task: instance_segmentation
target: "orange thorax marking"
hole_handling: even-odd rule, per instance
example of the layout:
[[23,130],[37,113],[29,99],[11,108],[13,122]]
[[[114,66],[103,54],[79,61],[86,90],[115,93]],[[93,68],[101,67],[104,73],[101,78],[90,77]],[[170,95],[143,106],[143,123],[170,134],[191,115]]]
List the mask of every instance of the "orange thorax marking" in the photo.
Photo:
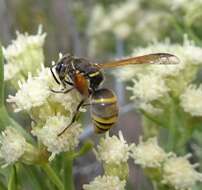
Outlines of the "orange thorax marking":
[[78,73],[76,75],[75,73],[74,83],[77,90],[83,95],[87,97],[89,96],[88,86],[88,82],[82,74]]

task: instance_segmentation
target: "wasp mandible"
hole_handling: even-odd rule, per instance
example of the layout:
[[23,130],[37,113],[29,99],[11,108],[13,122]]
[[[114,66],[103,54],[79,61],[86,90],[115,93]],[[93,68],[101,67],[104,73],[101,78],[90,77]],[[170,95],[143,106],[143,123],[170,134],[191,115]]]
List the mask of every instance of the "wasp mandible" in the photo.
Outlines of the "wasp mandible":
[[[91,112],[92,121],[94,125],[95,132],[99,133],[103,133],[107,131],[117,123],[119,109],[116,96],[112,90],[105,88],[101,88],[101,84],[104,79],[103,70],[117,67],[121,66],[139,64],[174,64],[178,62],[178,58],[174,55],[167,53],[156,53],[127,58],[100,64],[94,63],[84,58],[75,57],[75,56],[68,54],[62,57],[51,69],[52,74],[56,82],[63,85],[64,90],[60,91],[51,90],[56,93],[67,93],[75,89],[81,94],[82,98],[76,109],[69,125],[64,128],[58,135],[59,136],[65,132],[67,128],[71,126],[76,119],[79,113],[79,109],[86,104],[89,99],[89,103]],[[56,74],[54,73],[53,68],[55,68]],[[67,86],[71,86],[71,88],[67,88]]]

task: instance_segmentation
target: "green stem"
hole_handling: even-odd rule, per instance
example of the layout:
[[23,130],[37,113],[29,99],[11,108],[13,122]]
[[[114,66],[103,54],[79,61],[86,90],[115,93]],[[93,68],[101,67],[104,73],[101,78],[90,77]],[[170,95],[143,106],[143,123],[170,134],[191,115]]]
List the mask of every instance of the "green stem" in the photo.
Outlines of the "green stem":
[[156,181],[152,180],[151,182],[153,187],[153,190],[158,190],[158,186]]
[[92,149],[94,144],[93,143],[91,140],[87,140],[83,145],[79,151],[74,153],[73,156],[74,159],[78,157],[82,156],[86,153]]
[[1,106],[0,109],[0,123],[1,121],[0,129],[3,130],[8,126],[11,125],[10,120],[10,119],[6,110],[4,106]]
[[161,127],[166,128],[165,124],[162,122],[158,120],[148,113],[141,109],[139,111],[148,119],[154,123]]
[[51,167],[49,164],[48,164],[41,165],[42,168],[52,182],[59,190],[64,190],[64,186],[63,186],[62,182],[55,172]]
[[89,140],[90,141],[86,141],[83,145],[81,149],[77,152],[69,152],[65,154],[64,165],[64,182],[65,190],[74,190],[75,188],[74,184],[73,169],[73,162],[75,158],[82,156],[88,152],[88,151],[92,149],[93,145],[93,142]]
[[7,189],[4,184],[0,181],[0,190],[7,190]]
[[177,124],[176,126],[177,121],[175,120],[177,120],[176,115],[177,115],[176,104],[175,100],[172,97],[172,99],[169,111],[169,126],[168,130],[169,128],[168,135],[168,141],[166,147],[167,151],[171,151],[175,149],[174,148],[176,143],[176,138],[177,128],[176,130]]
[[11,170],[8,183],[8,190],[17,190],[17,173],[15,165],[14,165]]
[[4,65],[3,56],[1,44],[0,45],[0,106],[1,108],[4,104]]
[[74,158],[72,153],[70,152],[71,153],[67,153],[65,158],[64,167],[64,182],[65,190],[73,190],[75,189],[74,184],[73,169],[73,164]]

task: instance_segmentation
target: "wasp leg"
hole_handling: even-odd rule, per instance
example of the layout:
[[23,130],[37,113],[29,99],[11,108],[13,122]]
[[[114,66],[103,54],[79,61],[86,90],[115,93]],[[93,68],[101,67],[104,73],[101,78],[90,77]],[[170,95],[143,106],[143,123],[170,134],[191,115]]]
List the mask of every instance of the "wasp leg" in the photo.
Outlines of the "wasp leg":
[[69,125],[62,130],[58,135],[59,136],[60,136],[74,123],[77,117],[80,112],[79,109],[81,108],[85,101],[85,99],[81,100],[81,101],[78,105],[74,114],[74,116],[73,116],[71,121]]
[[71,82],[66,80],[65,81],[64,79],[65,83],[66,83],[71,86],[75,85]]
[[92,105],[91,103],[86,103],[88,104],[83,104],[82,107],[84,107]]
[[74,89],[74,87],[73,87],[69,89],[68,89],[64,91],[65,90],[58,91],[51,89],[50,90],[55,93],[61,93],[65,94],[68,93]]
[[56,77],[52,69],[52,67],[50,67],[50,72],[51,70],[52,75],[54,78],[56,82],[56,83],[60,84],[60,83]]

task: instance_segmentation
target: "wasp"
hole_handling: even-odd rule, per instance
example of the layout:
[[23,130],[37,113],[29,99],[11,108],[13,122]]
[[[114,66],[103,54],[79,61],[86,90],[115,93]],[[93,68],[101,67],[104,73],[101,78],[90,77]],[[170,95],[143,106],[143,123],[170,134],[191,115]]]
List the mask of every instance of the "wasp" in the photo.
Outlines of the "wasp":
[[[118,118],[119,108],[116,95],[112,90],[105,88],[101,88],[101,85],[104,79],[103,70],[127,65],[144,64],[171,64],[176,63],[176,56],[168,53],[154,53],[140,56],[132,57],[98,64],[84,58],[75,57],[75,56],[68,54],[64,56],[51,68],[51,72],[56,82],[64,87],[62,91],[58,91],[52,90],[53,92],[58,93],[67,93],[75,89],[81,94],[82,100],[79,102],[71,120],[70,124],[63,129],[58,135],[59,136],[63,134],[75,121],[79,113],[79,109],[83,106],[90,105],[90,110],[92,121],[94,125],[94,129],[96,133],[103,133],[107,131],[114,126],[117,122]],[[55,68],[55,73],[53,69],[53,68]]]

